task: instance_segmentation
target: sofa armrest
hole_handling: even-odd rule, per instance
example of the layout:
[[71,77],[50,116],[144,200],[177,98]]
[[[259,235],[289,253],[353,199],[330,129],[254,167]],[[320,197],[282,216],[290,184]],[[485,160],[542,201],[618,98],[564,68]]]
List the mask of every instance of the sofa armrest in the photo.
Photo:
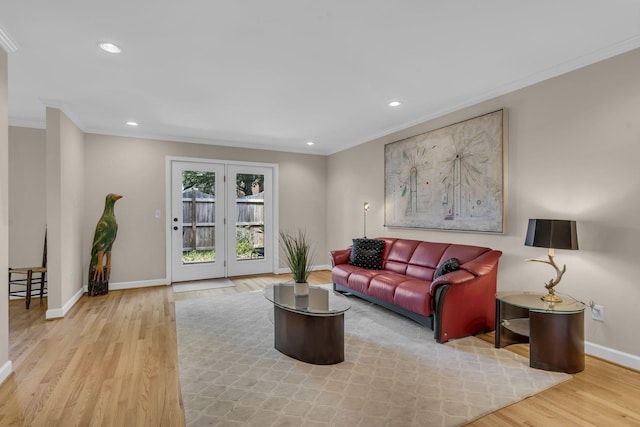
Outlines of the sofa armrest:
[[499,251],[488,251],[477,258],[461,266],[459,270],[440,276],[431,283],[430,292],[433,296],[434,324],[435,322],[434,335],[438,342],[443,342],[460,337],[494,329],[495,325],[495,299],[498,264],[499,258],[503,254]]
[[460,269],[443,275],[439,277],[432,281],[430,287],[429,292],[433,297],[440,286],[447,285],[453,285],[465,283],[473,280],[476,276],[465,270]]
[[329,252],[331,260],[332,266],[333,268],[337,265],[344,264],[348,264],[350,257],[351,253],[351,249],[334,250]]
[[472,260],[462,265],[460,268],[467,271],[476,276],[482,276],[487,274],[493,270],[497,265],[502,253],[501,251],[493,250],[487,252]]

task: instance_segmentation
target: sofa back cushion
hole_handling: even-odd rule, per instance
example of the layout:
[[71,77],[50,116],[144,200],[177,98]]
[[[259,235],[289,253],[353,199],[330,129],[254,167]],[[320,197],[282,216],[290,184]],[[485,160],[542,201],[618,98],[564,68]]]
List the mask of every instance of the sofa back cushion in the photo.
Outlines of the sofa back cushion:
[[439,263],[444,261],[450,258],[456,258],[461,266],[470,261],[491,250],[490,248],[475,246],[467,245],[451,244],[446,250],[439,261]]
[[412,277],[424,280],[432,280],[433,275],[444,252],[451,245],[444,243],[424,242],[420,242],[414,251],[408,263],[406,274]]
[[386,257],[383,263],[383,269],[395,272],[401,274],[406,274],[408,263],[413,253],[420,242],[419,241],[403,239],[396,239],[390,246],[388,252],[385,250]]
[[451,258],[456,258],[461,266],[466,263],[491,250],[490,248],[475,246],[421,241],[415,240],[383,237],[377,239],[385,241],[382,256],[382,269],[392,271],[400,274],[404,274],[417,279],[431,281],[438,266],[444,261]]

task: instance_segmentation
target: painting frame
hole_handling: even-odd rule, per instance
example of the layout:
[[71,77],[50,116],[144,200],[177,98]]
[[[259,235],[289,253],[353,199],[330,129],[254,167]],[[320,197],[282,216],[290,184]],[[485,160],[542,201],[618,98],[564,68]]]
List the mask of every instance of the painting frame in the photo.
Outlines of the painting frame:
[[508,110],[504,108],[384,145],[384,199],[385,227],[502,234],[506,233],[508,117]]

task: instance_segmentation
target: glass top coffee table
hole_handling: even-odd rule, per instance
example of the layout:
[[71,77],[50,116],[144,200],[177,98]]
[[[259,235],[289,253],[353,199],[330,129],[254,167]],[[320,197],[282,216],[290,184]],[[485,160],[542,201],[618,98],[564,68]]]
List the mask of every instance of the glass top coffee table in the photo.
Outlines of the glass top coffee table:
[[274,316],[275,348],[282,353],[301,361],[313,364],[324,365],[340,363],[344,360],[344,314],[351,306],[350,301],[344,296],[335,292],[330,288],[315,286],[309,286],[307,294],[296,294],[293,283],[283,283],[267,286],[264,290],[264,295],[274,306]]

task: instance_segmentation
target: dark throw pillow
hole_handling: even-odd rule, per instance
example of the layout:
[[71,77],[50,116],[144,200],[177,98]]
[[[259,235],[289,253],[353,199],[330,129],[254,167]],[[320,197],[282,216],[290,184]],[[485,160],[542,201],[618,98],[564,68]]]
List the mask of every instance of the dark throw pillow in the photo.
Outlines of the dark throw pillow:
[[437,268],[434,274],[433,278],[434,280],[438,277],[451,272],[459,270],[460,266],[458,260],[455,258],[449,258],[441,263]]
[[378,270],[382,269],[382,255],[384,247],[384,240],[366,239],[353,239],[353,243],[349,260],[349,264],[367,269]]

